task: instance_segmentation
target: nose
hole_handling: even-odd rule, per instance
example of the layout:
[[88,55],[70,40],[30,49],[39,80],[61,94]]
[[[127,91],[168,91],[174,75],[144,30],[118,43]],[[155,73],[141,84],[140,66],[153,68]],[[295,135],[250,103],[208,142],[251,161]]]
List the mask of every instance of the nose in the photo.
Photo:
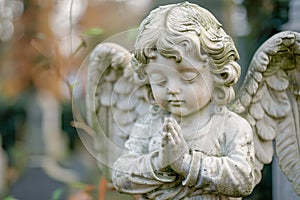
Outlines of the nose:
[[176,82],[175,80],[170,82],[169,83],[167,86],[167,92],[170,94],[178,94],[182,92],[182,91],[178,83],[179,82]]

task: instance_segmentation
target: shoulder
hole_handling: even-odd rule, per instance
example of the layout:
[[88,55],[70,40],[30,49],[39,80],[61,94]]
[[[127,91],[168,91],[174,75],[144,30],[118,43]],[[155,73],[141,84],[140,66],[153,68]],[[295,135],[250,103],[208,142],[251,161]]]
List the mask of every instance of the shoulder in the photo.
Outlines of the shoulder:
[[234,112],[230,110],[226,109],[226,118],[229,123],[234,123],[234,124],[238,123],[244,125],[250,126],[250,125],[246,119]]
[[226,129],[230,129],[232,131],[237,132],[235,131],[241,132],[239,131],[246,132],[252,132],[252,129],[248,121],[241,116],[234,112],[226,108],[225,107],[222,113],[215,114],[220,116],[218,117],[220,121],[217,123],[222,124],[224,124],[224,128]]

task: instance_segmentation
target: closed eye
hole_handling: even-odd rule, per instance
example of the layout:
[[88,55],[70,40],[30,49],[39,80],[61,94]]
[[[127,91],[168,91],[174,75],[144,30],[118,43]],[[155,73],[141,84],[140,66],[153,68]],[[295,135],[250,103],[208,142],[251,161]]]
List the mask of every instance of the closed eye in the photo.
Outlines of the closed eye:
[[165,80],[157,80],[155,81],[156,80],[152,81],[151,82],[150,81],[151,85],[164,86],[166,85],[167,81]]
[[183,73],[182,74],[182,79],[187,82],[192,82],[198,78],[200,74],[201,73],[195,72],[185,72]]
[[152,85],[165,86],[167,82],[167,78],[163,75],[160,73],[152,73],[149,78],[150,80],[150,84]]

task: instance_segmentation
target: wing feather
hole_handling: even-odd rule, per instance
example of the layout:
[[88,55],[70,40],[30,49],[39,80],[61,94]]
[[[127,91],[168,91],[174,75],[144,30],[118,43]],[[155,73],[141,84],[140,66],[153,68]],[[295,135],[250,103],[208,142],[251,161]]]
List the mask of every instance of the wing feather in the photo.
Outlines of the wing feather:
[[277,132],[276,121],[272,119],[272,118],[267,115],[264,115],[263,118],[259,119],[256,123],[256,132],[260,139],[268,141],[275,139]]
[[268,86],[269,87],[274,90],[277,91],[283,91],[287,89],[289,85],[289,81],[286,73],[282,70],[277,70],[275,74],[272,76],[266,77],[266,79],[265,79]]
[[256,184],[261,180],[261,170],[264,164],[270,163],[272,161],[274,141],[275,141],[276,151],[280,166],[282,170],[294,186],[294,190],[300,195],[300,136],[299,131],[300,127],[299,123],[300,97],[299,99],[300,89],[300,63],[299,59],[300,49],[300,34],[295,32],[282,32],[272,37],[263,44],[256,52],[251,62],[245,79],[236,99],[230,106],[231,109],[245,118],[252,125],[256,159],[255,164]]
[[258,82],[254,79],[249,79],[249,83],[247,84],[246,89],[247,93],[252,96],[253,95],[255,94],[258,88]]
[[[113,43],[101,43],[95,47],[91,54],[88,68],[86,97],[87,117],[88,123],[94,130],[96,134],[96,138],[93,139],[95,147],[99,156],[100,162],[105,165],[112,167],[115,160],[121,152],[125,142],[128,137],[133,125],[139,116],[146,114],[149,110],[150,105],[144,96],[144,90],[143,86],[138,84],[134,79],[134,72],[131,66],[131,56],[130,52],[121,46]],[[110,170],[104,169],[104,173],[110,180]]]
[[244,105],[242,106],[248,107],[250,105],[252,98],[250,94],[248,92],[244,91],[240,99],[240,102]]
[[259,84],[263,79],[262,73],[261,73],[257,71],[253,72],[251,75]]
[[263,119],[265,115],[263,114],[265,114],[260,103],[261,102],[255,102],[255,104],[254,102],[250,108],[249,107],[249,112],[251,116],[254,116],[252,117],[256,120],[259,120]]
[[265,112],[272,117],[275,118],[285,117],[290,110],[290,103],[286,93],[285,92],[277,91],[273,90],[269,88],[264,94],[264,96],[261,100],[261,104]]
[[269,141],[260,139],[258,135],[256,134],[254,134],[254,143],[256,150],[256,157],[258,160],[259,161],[264,164],[269,163],[272,161],[273,152],[274,152],[273,148],[273,144],[272,141]]
[[260,101],[261,101],[264,96],[266,88],[266,87],[263,83],[262,85],[261,83],[260,88],[256,93],[256,94],[253,95],[252,99],[252,103],[256,103]]
[[299,141],[300,136],[299,129],[300,129],[299,122],[299,95],[298,98],[298,103],[292,94],[289,95],[291,102],[292,108],[292,112],[289,113],[290,118],[295,118],[295,121],[289,120],[289,118],[286,118],[279,123],[278,128],[280,130],[281,134],[278,135],[276,139],[276,153],[278,157],[280,167],[290,182],[292,182],[295,192],[300,196],[300,185],[299,187],[300,179],[300,148],[299,144],[300,140]]

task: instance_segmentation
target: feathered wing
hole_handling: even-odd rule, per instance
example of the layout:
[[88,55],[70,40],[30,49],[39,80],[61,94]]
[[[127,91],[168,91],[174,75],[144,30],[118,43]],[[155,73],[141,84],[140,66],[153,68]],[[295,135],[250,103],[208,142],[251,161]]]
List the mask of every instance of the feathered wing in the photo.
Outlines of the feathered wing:
[[[106,166],[111,167],[116,158],[119,156],[126,140],[134,123],[138,117],[146,113],[149,109],[150,104],[146,100],[144,94],[145,88],[134,79],[134,73],[131,64],[131,56],[130,52],[118,44],[112,43],[101,43],[92,51],[88,67],[86,96],[87,118],[89,126],[93,128],[96,134],[95,138],[93,138],[94,145],[100,162]],[[110,177],[110,169],[103,166],[102,167],[108,177]]]
[[299,124],[300,99],[300,34],[295,32],[281,32],[268,39],[256,52],[250,64],[246,77],[240,90],[237,94],[235,101],[230,106],[231,110],[239,114],[248,120],[253,129],[256,160],[255,166],[256,168],[256,184],[261,180],[261,171],[264,165],[272,161],[273,153],[273,146],[275,146],[275,151],[278,158],[280,167],[288,179],[293,185],[295,192],[300,196],[300,122]]

